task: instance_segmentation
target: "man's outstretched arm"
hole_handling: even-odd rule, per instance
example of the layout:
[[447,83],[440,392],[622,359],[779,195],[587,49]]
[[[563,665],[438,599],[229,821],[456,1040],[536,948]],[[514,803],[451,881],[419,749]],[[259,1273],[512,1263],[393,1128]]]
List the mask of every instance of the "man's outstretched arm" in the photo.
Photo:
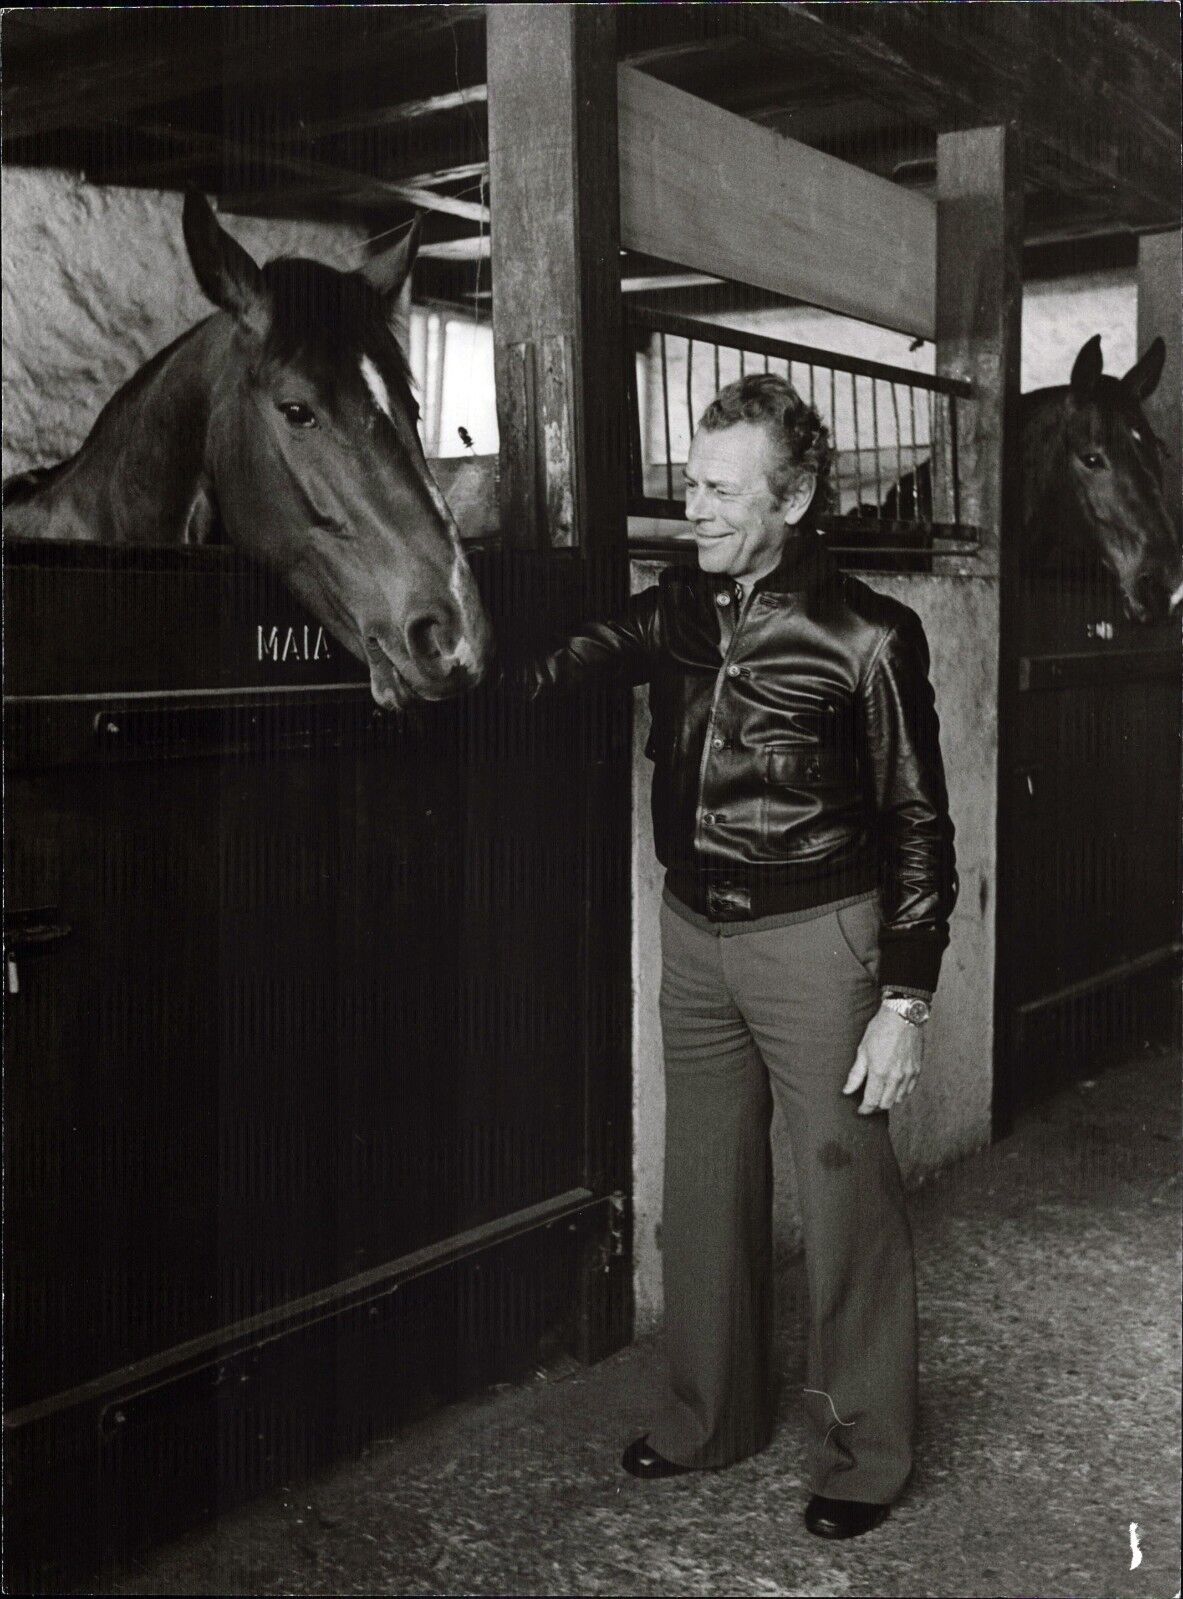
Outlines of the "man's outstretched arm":
[[650,679],[659,648],[659,591],[656,585],[631,596],[621,619],[583,623],[551,648],[533,651],[521,650],[499,639],[499,665],[495,681],[510,691],[532,699],[549,690],[575,688],[592,683],[613,682],[633,687]]

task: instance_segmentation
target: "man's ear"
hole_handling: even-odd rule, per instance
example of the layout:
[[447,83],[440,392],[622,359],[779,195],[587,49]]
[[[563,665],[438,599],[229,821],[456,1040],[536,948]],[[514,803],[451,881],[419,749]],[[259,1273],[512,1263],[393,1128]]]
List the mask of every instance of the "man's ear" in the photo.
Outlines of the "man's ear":
[[259,335],[265,332],[269,318],[268,297],[261,270],[247,251],[222,228],[204,195],[192,190],[185,195],[182,218],[183,233],[190,261],[200,287],[214,304],[233,315],[240,325]]
[[793,526],[800,522],[812,503],[817,487],[817,474],[810,470],[800,472],[795,484],[784,501],[784,521],[787,526]]

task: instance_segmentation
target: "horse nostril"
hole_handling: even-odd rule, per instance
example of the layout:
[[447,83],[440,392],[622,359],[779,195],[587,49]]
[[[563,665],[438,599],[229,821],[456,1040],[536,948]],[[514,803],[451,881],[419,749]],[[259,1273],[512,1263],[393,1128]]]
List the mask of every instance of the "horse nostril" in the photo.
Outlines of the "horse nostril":
[[424,613],[411,618],[406,624],[405,633],[408,650],[413,658],[435,664],[454,653],[454,642],[445,623],[438,617],[429,613]]

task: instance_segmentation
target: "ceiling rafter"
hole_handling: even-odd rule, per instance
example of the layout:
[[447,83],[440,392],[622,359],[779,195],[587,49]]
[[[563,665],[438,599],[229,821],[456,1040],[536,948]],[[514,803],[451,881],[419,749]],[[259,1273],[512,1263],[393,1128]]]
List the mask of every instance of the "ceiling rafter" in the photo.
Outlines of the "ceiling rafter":
[[[367,8],[359,13],[366,26],[341,29],[342,12],[326,8],[314,13],[315,24],[298,17],[297,8],[249,8],[252,13],[271,12],[265,25],[278,35],[270,40],[261,31],[253,49],[245,46],[261,23],[242,21],[244,8],[178,10],[161,13],[133,8],[109,13],[106,30],[88,30],[65,61],[68,42],[37,72],[30,61],[17,78],[9,69],[0,99],[6,142],[109,120],[115,109],[121,117],[208,91],[253,90],[291,76],[342,75],[372,67],[377,54],[483,18],[483,5],[438,4],[418,6]],[[313,48],[310,33],[331,17],[338,28],[337,44],[330,52]],[[102,41],[120,41],[118,48],[100,48]]]
[[[1168,92],[1159,78],[1151,99],[1145,84],[1134,91],[1117,82],[1112,67],[1115,44],[1083,29],[1069,58],[1057,49],[1052,28],[1059,8],[1027,6],[944,8],[937,28],[927,6],[845,6],[776,3],[742,8],[739,23],[748,35],[793,61],[821,54],[832,68],[847,72],[871,97],[889,105],[906,105],[918,119],[939,127],[969,126],[993,119],[1022,121],[1028,164],[1036,178],[1050,178],[1084,196],[1106,189],[1118,214],[1148,206],[1161,208],[1167,195],[1178,190],[1178,139],[1166,137],[1165,119],[1156,107]],[[1106,144],[1106,118],[1097,114],[1098,99],[1108,108],[1108,125],[1128,128],[1127,147],[1135,162]]]
[[[488,225],[490,218],[489,207],[479,202],[460,199],[431,189],[346,170],[324,162],[315,162],[270,150],[261,159],[272,167],[299,177],[334,194],[341,192],[367,194],[375,202],[403,204]],[[260,152],[218,135],[173,129],[167,126],[138,121],[127,125],[131,131],[148,133],[155,137],[189,143],[195,140],[210,154],[248,166],[260,163]]]

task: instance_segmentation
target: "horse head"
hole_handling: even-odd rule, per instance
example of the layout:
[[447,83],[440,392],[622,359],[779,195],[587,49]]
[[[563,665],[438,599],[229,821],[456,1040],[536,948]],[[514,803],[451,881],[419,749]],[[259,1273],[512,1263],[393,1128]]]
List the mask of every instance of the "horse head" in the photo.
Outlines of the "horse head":
[[1044,475],[1044,493],[1028,501],[1027,514],[1057,515],[1061,528],[1091,541],[1117,579],[1123,608],[1132,621],[1145,622],[1162,619],[1183,600],[1183,552],[1163,497],[1162,446],[1143,411],[1143,402],[1155,391],[1163,369],[1165,346],[1161,337],[1155,339],[1140,360],[1120,379],[1104,375],[1100,336],[1092,336],[1078,352],[1063,400],[1058,431],[1058,469]]
[[384,708],[402,707],[412,699],[441,700],[481,681],[491,655],[491,632],[452,517],[429,470],[419,438],[408,366],[395,333],[417,244],[417,228],[401,243],[352,273],[300,258],[280,258],[261,267],[220,225],[204,196],[187,196],[182,223],[189,257],[202,290],[224,316],[224,337],[215,343],[205,469],[219,517],[231,541],[270,565],[352,654],[368,665],[373,699]]

